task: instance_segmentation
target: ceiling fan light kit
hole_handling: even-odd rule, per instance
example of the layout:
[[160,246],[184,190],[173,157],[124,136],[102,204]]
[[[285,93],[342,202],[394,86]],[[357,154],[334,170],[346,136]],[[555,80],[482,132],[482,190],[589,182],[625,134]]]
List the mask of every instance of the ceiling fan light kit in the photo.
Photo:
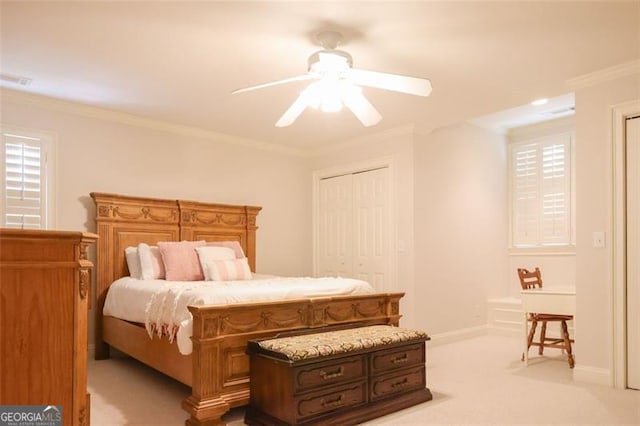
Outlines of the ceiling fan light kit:
[[308,59],[308,72],[302,75],[248,87],[236,90],[232,93],[241,93],[296,81],[315,80],[304,90],[276,123],[276,127],[285,127],[291,125],[302,113],[308,107],[319,109],[324,112],[338,112],[345,106],[367,127],[377,124],[382,117],[372,104],[368,101],[362,93],[362,86],[376,88],[421,96],[428,96],[431,92],[431,84],[429,79],[357,69],[354,69],[351,55],[344,51],[336,49],[342,38],[340,33],[333,31],[328,31],[318,34],[318,39],[323,49],[312,54]]

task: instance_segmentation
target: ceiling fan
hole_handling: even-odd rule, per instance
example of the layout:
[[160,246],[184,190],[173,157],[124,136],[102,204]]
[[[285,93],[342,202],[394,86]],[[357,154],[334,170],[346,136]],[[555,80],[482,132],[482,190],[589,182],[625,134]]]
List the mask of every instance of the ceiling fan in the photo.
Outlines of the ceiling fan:
[[429,79],[352,68],[353,63],[351,55],[345,51],[335,49],[342,40],[342,35],[335,31],[326,31],[318,34],[317,38],[323,49],[312,54],[308,59],[308,72],[302,75],[243,88],[233,91],[233,94],[245,92],[297,81],[314,80],[299,96],[276,123],[276,127],[285,127],[291,125],[302,113],[308,106],[317,109],[327,112],[333,112],[341,110],[343,105],[350,109],[366,128],[377,124],[382,117],[372,104],[368,101],[362,93],[362,86],[382,89],[420,96],[428,96],[432,89]]

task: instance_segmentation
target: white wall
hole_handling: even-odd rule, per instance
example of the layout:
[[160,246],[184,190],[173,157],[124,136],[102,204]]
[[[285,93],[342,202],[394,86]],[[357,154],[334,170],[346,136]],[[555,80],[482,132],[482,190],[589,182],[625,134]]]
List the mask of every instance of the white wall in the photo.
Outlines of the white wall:
[[487,321],[487,299],[495,297],[504,297],[507,293],[507,184],[506,137],[469,124],[461,124],[437,130],[428,135],[417,135],[414,148],[415,200],[415,267],[417,322],[431,334],[436,334],[485,325]]
[[397,284],[398,291],[404,291],[407,295],[401,300],[402,326],[413,327],[420,326],[414,313],[416,296],[414,290],[414,241],[413,216],[414,212],[413,201],[414,192],[413,161],[413,129],[410,127],[394,129],[357,140],[345,142],[328,151],[318,153],[312,160],[311,167],[314,171],[340,166],[355,164],[363,161],[393,156],[395,173],[394,192],[397,241],[402,241],[405,248],[403,252],[397,251],[397,265],[398,269]]
[[[612,189],[612,106],[640,98],[640,75],[636,74],[576,90],[576,162],[577,236],[576,267],[577,301],[575,345],[576,369],[590,380],[597,380],[594,375],[610,376],[612,372],[612,289],[612,249],[611,245],[613,196]],[[593,231],[606,231],[606,248],[594,248],[592,244]],[[610,377],[603,377],[602,381],[611,383]]]
[[[211,140],[201,137],[188,136],[79,115],[48,107],[45,103],[31,103],[14,96],[2,96],[2,124],[53,132],[57,135],[57,229],[95,231],[95,208],[88,194],[92,191],[188,200],[257,205],[264,207],[257,219],[257,271],[285,275],[309,275],[311,271],[311,201],[309,181],[309,161],[304,158]],[[94,332],[90,324],[90,340]]]

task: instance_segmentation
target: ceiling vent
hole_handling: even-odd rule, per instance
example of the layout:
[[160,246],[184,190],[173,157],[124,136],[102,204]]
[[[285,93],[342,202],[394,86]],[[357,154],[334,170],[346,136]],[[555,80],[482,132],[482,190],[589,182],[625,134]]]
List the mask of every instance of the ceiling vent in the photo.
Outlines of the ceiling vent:
[[550,116],[564,115],[571,114],[575,112],[575,107],[573,106],[568,106],[570,107],[565,107],[554,110],[542,112],[540,112],[541,115]]
[[16,84],[23,86],[28,86],[32,83],[32,79],[24,77],[16,76],[3,73],[0,73],[0,81]]

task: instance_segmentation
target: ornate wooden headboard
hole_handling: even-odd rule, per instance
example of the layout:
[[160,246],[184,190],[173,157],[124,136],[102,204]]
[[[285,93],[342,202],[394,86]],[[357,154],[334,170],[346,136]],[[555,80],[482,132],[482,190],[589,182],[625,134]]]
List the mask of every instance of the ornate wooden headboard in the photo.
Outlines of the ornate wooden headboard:
[[128,274],[125,258],[125,248],[143,243],[154,245],[159,241],[177,241],[190,240],[225,241],[236,240],[240,242],[247,257],[252,271],[255,271],[256,251],[256,217],[262,207],[218,204],[187,201],[137,197],[100,193],[90,193],[96,205],[96,221],[99,238],[97,247],[96,312],[96,332],[101,333],[101,317],[107,290],[113,281]]

